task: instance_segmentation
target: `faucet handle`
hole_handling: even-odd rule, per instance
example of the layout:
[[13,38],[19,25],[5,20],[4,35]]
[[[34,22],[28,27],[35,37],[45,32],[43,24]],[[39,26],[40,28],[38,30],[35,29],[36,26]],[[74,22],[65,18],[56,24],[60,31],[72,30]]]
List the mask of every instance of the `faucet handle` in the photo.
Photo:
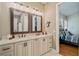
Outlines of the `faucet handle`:
[[24,37],[26,37],[25,33],[23,36]]

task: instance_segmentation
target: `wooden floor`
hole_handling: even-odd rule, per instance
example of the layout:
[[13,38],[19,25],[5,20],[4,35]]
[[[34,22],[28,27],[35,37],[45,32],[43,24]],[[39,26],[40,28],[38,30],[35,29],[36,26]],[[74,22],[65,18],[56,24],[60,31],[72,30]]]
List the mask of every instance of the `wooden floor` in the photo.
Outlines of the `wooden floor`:
[[76,47],[64,44],[60,44],[60,54],[66,56],[78,56],[78,49],[79,51],[78,47]]

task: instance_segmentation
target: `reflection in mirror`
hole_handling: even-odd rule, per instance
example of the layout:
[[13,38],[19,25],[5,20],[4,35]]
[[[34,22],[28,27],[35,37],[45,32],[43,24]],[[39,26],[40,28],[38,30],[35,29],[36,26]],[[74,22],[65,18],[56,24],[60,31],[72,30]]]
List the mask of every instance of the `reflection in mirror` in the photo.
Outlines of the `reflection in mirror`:
[[24,15],[23,24],[23,31],[28,31],[28,14],[26,14]]
[[[28,13],[21,11],[13,9],[9,9],[11,10],[11,19],[12,21],[11,21],[12,25],[11,26],[13,27],[11,31],[13,32],[11,33],[24,33],[28,32],[28,17],[29,19]],[[12,22],[13,21],[13,23]]]
[[37,16],[37,31],[40,31],[41,29],[41,17],[39,16]]
[[35,15],[33,15],[32,18],[32,31],[37,31],[37,20]]
[[32,15],[32,32],[41,32],[42,30],[42,21],[41,17],[42,16]]

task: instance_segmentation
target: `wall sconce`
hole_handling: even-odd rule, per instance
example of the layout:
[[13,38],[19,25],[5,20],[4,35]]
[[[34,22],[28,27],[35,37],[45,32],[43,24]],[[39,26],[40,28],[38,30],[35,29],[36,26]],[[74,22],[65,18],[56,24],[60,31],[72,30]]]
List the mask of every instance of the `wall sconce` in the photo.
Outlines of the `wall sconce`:
[[51,22],[49,21],[47,21],[46,24],[47,27],[49,27]]

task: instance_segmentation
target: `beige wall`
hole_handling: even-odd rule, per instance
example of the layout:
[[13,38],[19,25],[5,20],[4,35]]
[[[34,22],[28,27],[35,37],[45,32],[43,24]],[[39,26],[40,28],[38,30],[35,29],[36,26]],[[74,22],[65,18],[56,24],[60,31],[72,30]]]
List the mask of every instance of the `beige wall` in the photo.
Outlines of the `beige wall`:
[[9,33],[10,31],[10,20],[9,13],[9,9],[8,9],[6,4],[4,3],[0,3],[0,9],[1,7],[0,12],[0,26],[1,24],[0,28],[1,32],[0,33],[3,35],[5,35]]
[[49,33],[53,33],[53,48],[56,48],[56,4],[58,3],[54,2],[52,2],[45,5],[45,21],[49,20],[51,23],[50,22],[50,27],[47,28],[45,25],[45,31],[47,31]]

